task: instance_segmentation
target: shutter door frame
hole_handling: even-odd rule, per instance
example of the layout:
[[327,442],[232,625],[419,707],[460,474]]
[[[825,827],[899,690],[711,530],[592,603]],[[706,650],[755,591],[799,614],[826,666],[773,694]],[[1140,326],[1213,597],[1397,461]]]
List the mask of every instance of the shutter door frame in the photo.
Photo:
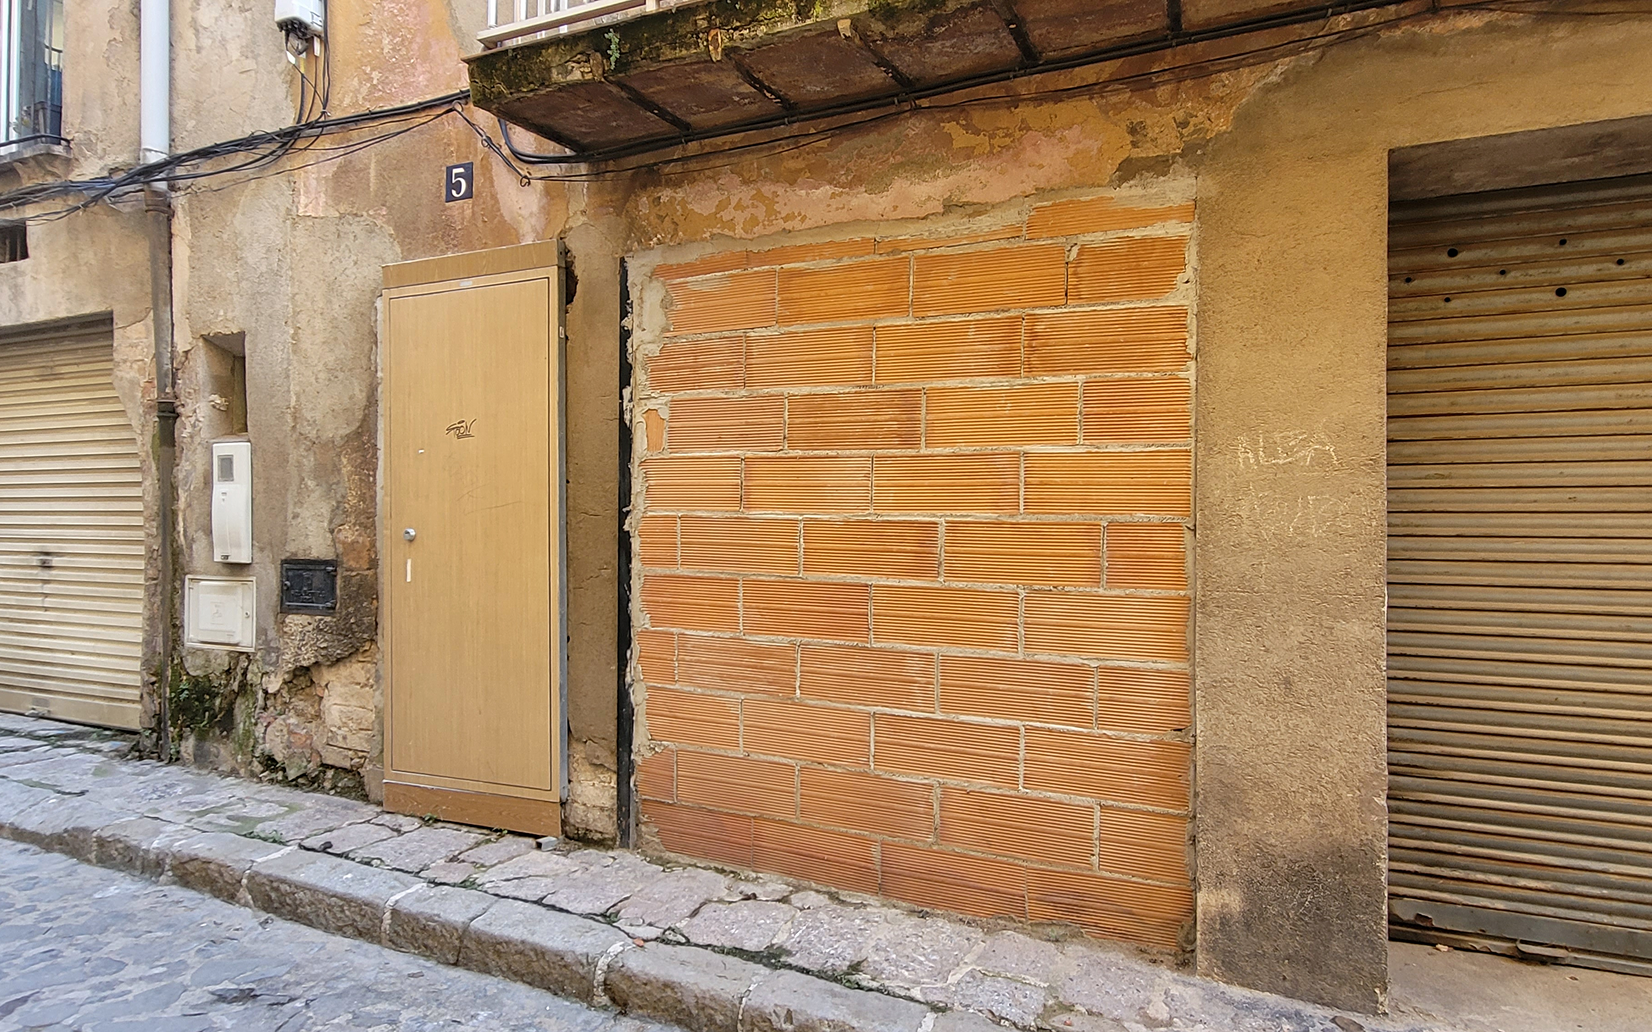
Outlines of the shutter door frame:
[[146,641],[147,526],[140,444],[115,388],[112,322],[104,317],[0,331],[0,711],[133,730],[141,723],[142,666]]
[[1390,918],[1393,937],[1496,949],[1639,973],[1652,973],[1652,175],[1397,202],[1390,211],[1388,605]]

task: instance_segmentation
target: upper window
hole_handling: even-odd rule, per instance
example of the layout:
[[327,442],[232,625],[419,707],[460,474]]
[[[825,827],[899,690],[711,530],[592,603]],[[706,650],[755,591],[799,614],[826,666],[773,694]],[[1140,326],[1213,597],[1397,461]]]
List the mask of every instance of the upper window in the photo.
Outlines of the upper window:
[[0,145],[35,140],[52,143],[62,137],[62,129],[64,9],[62,0],[0,0]]

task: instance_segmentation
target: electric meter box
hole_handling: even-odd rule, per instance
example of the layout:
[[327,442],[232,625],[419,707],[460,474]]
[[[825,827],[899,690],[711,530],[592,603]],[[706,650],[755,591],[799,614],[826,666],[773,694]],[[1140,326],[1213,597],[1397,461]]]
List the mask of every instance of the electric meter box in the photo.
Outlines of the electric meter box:
[[253,562],[252,548],[251,444],[244,440],[213,442],[212,447],[212,499],[211,512],[213,556],[219,563],[246,564]]
[[252,651],[255,644],[255,616],[256,588],[254,579],[238,579],[189,576],[185,584],[185,644],[192,647],[237,651]]
[[325,26],[325,0],[275,0],[275,24],[284,31],[296,33],[306,36],[320,36],[324,34]]

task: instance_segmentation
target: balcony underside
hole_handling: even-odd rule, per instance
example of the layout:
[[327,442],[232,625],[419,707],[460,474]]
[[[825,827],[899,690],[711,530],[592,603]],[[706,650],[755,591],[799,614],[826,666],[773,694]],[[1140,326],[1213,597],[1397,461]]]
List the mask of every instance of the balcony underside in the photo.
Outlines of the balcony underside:
[[[663,147],[715,135],[857,110],[1006,76],[1133,52],[1143,52],[1251,27],[1327,14],[1327,5],[1291,0],[1087,0],[714,0],[612,25],[485,52],[470,59],[470,84],[475,105],[594,160]],[[1337,10],[1378,5],[1370,2],[1338,5]]]

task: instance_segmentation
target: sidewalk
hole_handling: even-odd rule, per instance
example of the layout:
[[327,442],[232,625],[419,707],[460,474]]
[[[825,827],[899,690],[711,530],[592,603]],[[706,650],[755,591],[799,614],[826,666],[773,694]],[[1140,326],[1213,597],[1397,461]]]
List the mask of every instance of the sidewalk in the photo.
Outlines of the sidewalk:
[[0,714],[0,835],[105,866],[171,882],[317,928],[536,986],[571,998],[702,1032],[990,1032],[995,1024],[1059,1032],[1361,1032],[1432,1032],[1485,1027],[1411,1011],[1379,1017],[1348,1015],[1205,981],[1103,943],[1073,938],[1053,940],[904,909],[852,894],[821,892],[769,878],[744,878],[704,867],[653,863],[633,853],[564,846],[541,850],[533,839],[384,813],[372,805],[125,758],[130,739],[114,734]]

